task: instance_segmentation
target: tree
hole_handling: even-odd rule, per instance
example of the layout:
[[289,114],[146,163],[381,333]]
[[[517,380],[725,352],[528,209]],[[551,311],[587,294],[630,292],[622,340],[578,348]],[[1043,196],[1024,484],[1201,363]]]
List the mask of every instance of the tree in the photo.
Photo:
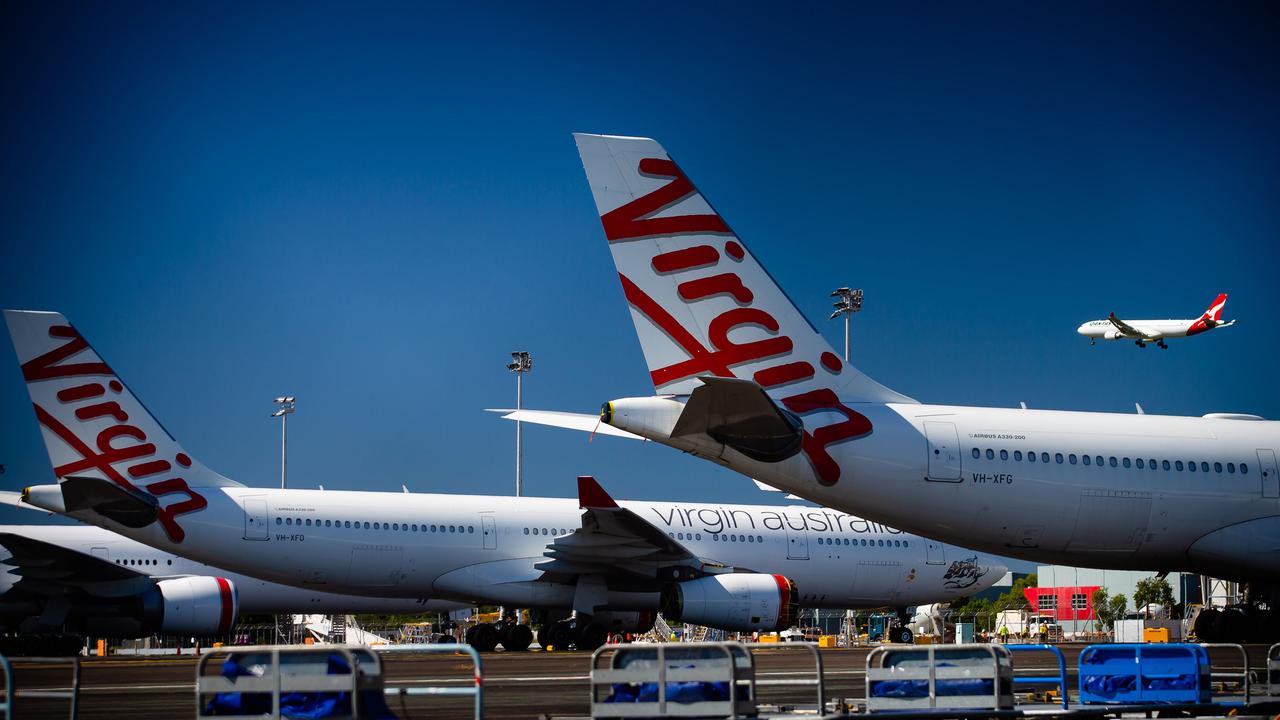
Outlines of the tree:
[[1152,577],[1138,581],[1135,588],[1134,597],[1135,608],[1145,610],[1148,605],[1157,604],[1163,607],[1166,613],[1171,614],[1175,603],[1172,589],[1169,583],[1164,578]]
[[1029,604],[1024,591],[1028,588],[1036,588],[1038,581],[1037,574],[1030,574],[1015,581],[1010,590],[1000,595],[995,603],[998,610],[1016,609],[1026,608]]
[[1110,630],[1116,620],[1123,618],[1127,608],[1127,599],[1124,594],[1108,595],[1106,588],[1102,587],[1093,592],[1091,599],[1095,618],[1100,630]]

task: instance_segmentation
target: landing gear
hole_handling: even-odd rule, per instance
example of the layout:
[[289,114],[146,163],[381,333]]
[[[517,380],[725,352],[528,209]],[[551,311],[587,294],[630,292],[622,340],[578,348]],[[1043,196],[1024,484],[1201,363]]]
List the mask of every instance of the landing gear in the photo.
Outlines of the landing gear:
[[524,624],[519,624],[510,627],[502,640],[502,644],[505,650],[512,652],[522,652],[527,651],[533,640],[533,633],[529,626]]
[[1146,344],[1144,341],[1140,340],[1136,340],[1135,343],[1138,347],[1142,348],[1146,348]]
[[543,625],[538,632],[538,639],[545,649],[549,646],[558,652],[575,648],[579,650],[593,651],[604,645],[608,639],[608,630],[602,625],[592,622],[586,615],[560,620],[549,625]]
[[1168,349],[1168,347],[1163,340],[1159,340],[1158,342],[1157,340],[1157,346],[1161,348],[1162,349]]
[[908,608],[900,608],[896,610],[897,616],[896,623],[887,630],[886,634],[890,642],[905,644],[914,644],[914,633],[909,629],[910,621],[910,616]]
[[1091,339],[1090,344],[1091,346],[1095,346],[1096,344],[1096,339]]
[[480,623],[468,629],[465,634],[465,642],[480,652],[490,652],[495,650],[500,638],[498,631],[494,624],[488,623]]
[[500,643],[509,652],[519,652],[527,650],[533,638],[533,633],[527,625],[521,624],[509,625],[505,623],[480,623],[466,630],[465,642],[480,652],[493,652]]

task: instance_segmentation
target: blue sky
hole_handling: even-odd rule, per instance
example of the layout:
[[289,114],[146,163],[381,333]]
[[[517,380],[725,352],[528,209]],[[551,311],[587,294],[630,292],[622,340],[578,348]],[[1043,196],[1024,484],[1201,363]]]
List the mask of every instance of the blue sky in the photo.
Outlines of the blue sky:
[[[844,284],[866,288],[866,309],[855,319],[854,364],[890,387],[928,402],[1132,412],[1134,400],[1153,413],[1250,412],[1280,418],[1276,316],[1280,303],[1280,51],[1276,7],[1265,3],[838,4],[834,5],[693,3],[634,5],[543,3],[443,5],[5,4],[0,29],[0,306],[65,312],[189,451],[226,475],[253,486],[278,484],[279,428],[269,400],[282,393],[301,398],[289,426],[292,486],[498,494],[513,488],[513,426],[480,410],[514,404],[507,352],[527,348],[536,364],[525,385],[525,406],[593,412],[606,399],[652,392],[570,132],[584,131],[657,137],[816,325],[838,346],[841,326],[826,320],[830,289]],[[526,493],[570,497],[576,474],[594,474],[618,497],[715,502],[772,502],[741,476],[657,446],[526,426]],[[1074,328],[1111,310],[1128,317],[1194,317],[1222,290],[1237,327],[1157,349],[1116,343],[1091,348]],[[9,489],[53,480],[15,361],[0,360],[0,484]],[[0,521],[30,521],[10,510]]]

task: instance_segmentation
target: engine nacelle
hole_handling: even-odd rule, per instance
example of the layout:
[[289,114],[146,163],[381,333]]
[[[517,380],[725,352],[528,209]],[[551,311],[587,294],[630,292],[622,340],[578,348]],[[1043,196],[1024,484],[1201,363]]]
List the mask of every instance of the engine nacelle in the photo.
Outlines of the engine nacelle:
[[652,629],[655,623],[655,614],[651,611],[601,611],[591,615],[592,621],[604,626],[611,633],[645,633]]
[[148,592],[143,600],[144,623],[151,631],[196,636],[206,636],[222,634],[230,631],[238,612],[238,597],[234,583],[224,578],[201,576],[159,580],[152,592]]
[[784,576],[759,573],[733,573],[709,576],[668,586],[663,590],[661,606],[664,617],[671,620],[736,631],[780,631],[795,625],[798,608],[798,595],[794,583]]
[[1104,339],[1109,340],[1115,340],[1124,337],[1120,330],[1116,329],[1104,331]]

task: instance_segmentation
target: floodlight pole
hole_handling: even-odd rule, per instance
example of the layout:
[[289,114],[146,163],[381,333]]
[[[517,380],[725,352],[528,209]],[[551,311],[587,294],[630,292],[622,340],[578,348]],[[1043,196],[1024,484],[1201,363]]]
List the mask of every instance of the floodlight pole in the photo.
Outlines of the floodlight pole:
[[280,396],[273,401],[280,406],[276,411],[272,413],[272,417],[280,417],[282,421],[281,464],[281,488],[285,489],[287,485],[287,416],[295,412],[296,408],[296,398],[292,396]]
[[835,310],[831,314],[829,319],[834,319],[839,316],[843,315],[844,323],[844,361],[848,364],[850,356],[850,322],[852,314],[862,309],[863,295],[863,289],[851,289],[847,287],[840,287],[831,293],[831,297],[840,298],[834,305]]
[[[531,370],[532,365],[531,354],[527,351],[511,351],[512,362],[508,363],[507,369],[517,374],[517,398],[516,409],[520,410],[522,406],[522,380],[523,374]],[[522,496],[522,427],[521,423],[517,418],[516,423],[516,456],[515,495],[518,497]]]

